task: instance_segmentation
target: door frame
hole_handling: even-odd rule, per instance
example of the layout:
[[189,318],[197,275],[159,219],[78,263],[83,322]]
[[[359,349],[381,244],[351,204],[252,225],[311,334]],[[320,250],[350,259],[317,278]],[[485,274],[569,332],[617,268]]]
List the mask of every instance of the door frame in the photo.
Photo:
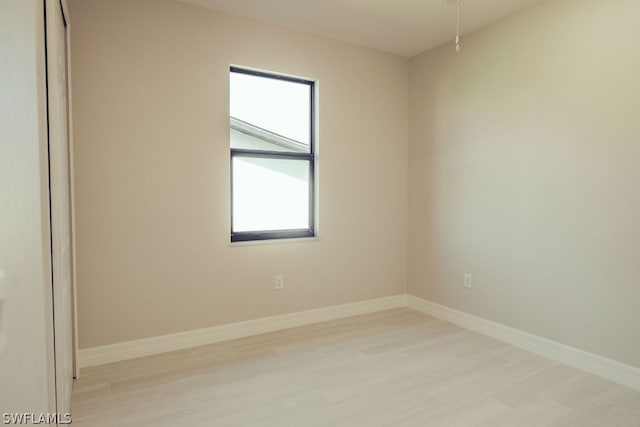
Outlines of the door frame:
[[78,344],[77,292],[76,233],[75,194],[74,140],[73,116],[72,75],[72,65],[71,58],[72,54],[71,35],[72,28],[71,23],[69,9],[67,0],[60,0],[61,7],[66,24],[67,51],[66,55],[67,69],[67,104],[68,109],[67,113],[68,129],[69,159],[70,201],[70,210],[71,248],[72,270],[72,298],[73,311],[72,315],[73,337],[73,364],[74,378],[79,378],[80,374],[79,364],[77,362],[77,357],[79,349]]
[[[69,10],[66,0],[43,0],[44,17],[46,84],[47,137],[49,182],[50,231],[52,279],[51,285],[53,316],[53,360],[55,405],[57,412],[69,412],[73,383],[73,379],[77,377],[77,329],[75,247],[75,231],[72,130],[71,110],[70,49],[70,33]],[[55,254],[61,255],[66,273],[58,272],[60,280],[67,274],[65,280],[56,285]],[[66,242],[61,248],[56,242],[54,228],[61,219],[68,224],[62,229],[55,229],[64,233],[62,237]],[[58,292],[68,295],[65,303],[56,308]],[[59,86],[54,79],[63,72],[64,86]],[[54,203],[64,203],[63,211],[53,211]],[[64,322],[64,333],[55,326],[60,321]],[[65,349],[58,353],[56,344],[63,344]],[[65,101],[62,105],[56,94],[61,94]],[[64,127],[64,131],[61,135],[59,130],[60,125]],[[52,151],[52,141],[58,141]],[[55,189],[51,186],[55,175]],[[57,337],[56,333],[63,333],[62,337]],[[68,366],[60,371],[59,366]],[[59,396],[60,392],[64,392],[65,396]],[[65,70],[59,69],[62,63]],[[60,155],[65,160],[62,164]],[[60,362],[57,357],[64,357]],[[58,171],[52,172],[54,166]],[[59,31],[63,31],[61,39]],[[63,251],[68,251],[66,257]]]

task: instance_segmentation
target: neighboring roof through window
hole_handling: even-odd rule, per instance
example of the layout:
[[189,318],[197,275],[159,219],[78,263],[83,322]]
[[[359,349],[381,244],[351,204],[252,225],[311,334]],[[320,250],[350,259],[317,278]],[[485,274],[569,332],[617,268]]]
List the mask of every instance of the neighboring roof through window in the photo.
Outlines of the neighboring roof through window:
[[300,152],[309,152],[309,145],[268,130],[234,117],[230,117],[230,126],[232,130],[235,130],[249,136],[269,144],[273,144],[276,147],[272,147],[274,151],[279,151],[283,149],[287,151]]

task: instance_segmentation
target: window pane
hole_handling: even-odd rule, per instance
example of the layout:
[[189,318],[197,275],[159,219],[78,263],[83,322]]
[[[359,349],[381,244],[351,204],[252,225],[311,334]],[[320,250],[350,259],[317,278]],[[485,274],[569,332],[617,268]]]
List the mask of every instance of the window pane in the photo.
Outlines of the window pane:
[[269,230],[306,229],[310,228],[309,219],[309,160],[303,160],[251,158],[247,157],[233,157],[233,232]]
[[300,83],[234,72],[230,72],[230,88],[231,148],[256,148],[252,145],[257,145],[267,150],[309,152],[310,140],[310,128],[311,88],[309,84]]

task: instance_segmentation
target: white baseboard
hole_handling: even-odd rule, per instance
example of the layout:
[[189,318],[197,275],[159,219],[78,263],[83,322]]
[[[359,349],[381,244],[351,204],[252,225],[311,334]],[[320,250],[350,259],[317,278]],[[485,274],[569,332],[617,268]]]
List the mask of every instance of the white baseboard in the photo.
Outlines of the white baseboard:
[[407,301],[409,307],[416,310],[497,339],[567,365],[599,376],[625,386],[640,390],[640,368],[628,365],[569,346],[491,321],[484,319],[441,305],[408,294]]
[[251,320],[184,332],[78,350],[77,361],[79,368],[94,366],[140,357],[220,342],[320,322],[407,306],[407,297],[405,294],[328,307]]

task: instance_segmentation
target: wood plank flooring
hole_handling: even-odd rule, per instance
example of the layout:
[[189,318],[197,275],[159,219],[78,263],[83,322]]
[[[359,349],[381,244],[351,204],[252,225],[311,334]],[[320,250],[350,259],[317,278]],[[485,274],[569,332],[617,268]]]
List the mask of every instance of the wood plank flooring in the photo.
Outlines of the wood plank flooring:
[[421,426],[490,427],[513,426],[587,427],[640,426],[640,393],[578,370],[554,362],[493,339],[409,309],[398,309],[317,324],[211,345],[84,369],[74,385],[72,401],[73,426]]

